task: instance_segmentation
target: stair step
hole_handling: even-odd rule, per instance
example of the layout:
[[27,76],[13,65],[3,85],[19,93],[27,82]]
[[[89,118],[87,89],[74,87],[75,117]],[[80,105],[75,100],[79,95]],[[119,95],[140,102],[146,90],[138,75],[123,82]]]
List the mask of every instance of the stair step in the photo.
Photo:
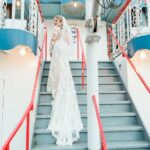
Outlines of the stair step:
[[107,142],[108,145],[108,149],[111,150],[149,150],[150,148],[150,143],[149,143],[145,141],[122,141],[124,142],[120,141],[122,142],[114,141],[112,142]]
[[114,132],[118,131],[117,132],[121,131],[125,132],[128,131],[126,132],[131,131],[135,131],[140,130],[140,131],[144,129],[142,127],[137,125],[132,125],[134,126],[105,126],[103,127],[105,132],[111,132],[109,131]]
[[110,141],[118,141],[118,142],[122,141],[137,140],[137,141],[145,139],[144,138],[143,129],[142,127],[137,125],[132,125],[134,126],[112,126],[108,127],[104,126],[104,132],[107,142]]
[[[101,119],[103,123],[104,126],[108,126],[123,125],[135,125],[137,122],[136,115],[137,114],[132,112],[130,113],[100,113]],[[37,115],[36,118],[35,128],[46,128],[48,125],[50,119],[50,115]],[[81,113],[81,118],[84,126],[87,126],[87,113]]]
[[[105,66],[107,67],[103,66],[98,67],[98,70],[109,70],[107,69],[112,70],[116,70],[116,68],[112,66],[107,66],[109,67]],[[69,69],[74,70],[82,70],[82,66],[78,66],[80,67],[72,67]],[[49,66],[44,66],[43,70],[44,69],[45,70],[49,70]],[[86,68],[83,69],[86,70]]]
[[[51,131],[44,129],[37,129],[33,132],[36,134],[44,134],[51,133]],[[86,127],[79,132],[87,132],[87,127]]]
[[[120,79],[119,78],[118,74],[106,74],[102,75],[97,76],[99,77],[98,80],[100,82],[119,82]],[[79,76],[80,75],[76,76],[78,75],[74,76],[73,75],[73,79],[75,83],[77,82],[78,83],[82,83],[82,79],[81,75]],[[46,83],[48,79],[48,75],[43,75],[42,78],[42,82],[45,82]],[[87,77],[85,76],[84,78],[86,82],[87,78]]]
[[[118,93],[110,92],[112,93],[101,92],[99,96],[100,96],[100,100],[103,101],[125,101],[129,99],[127,93],[125,92],[122,93],[118,92],[120,93],[116,92]],[[50,102],[52,99],[52,94],[49,92],[40,92],[40,102]],[[87,96],[86,92],[81,92],[83,93],[77,92],[77,94],[78,102],[82,101],[86,102],[87,100]]]
[[[138,141],[143,140],[144,137],[143,132],[143,128],[140,126],[109,126],[111,127],[106,127],[102,128],[104,129],[105,136],[107,141],[119,141],[117,142],[123,141],[136,140]],[[34,144],[46,144],[55,143],[56,141],[56,139],[52,136],[51,131],[49,131],[45,129],[36,129],[34,132],[34,140],[35,138]],[[84,129],[80,131],[80,138],[79,140],[83,142],[87,141],[87,128],[85,127]]]
[[[99,83],[99,85],[119,85],[123,83],[120,82],[103,82]],[[48,84],[44,82],[41,82],[41,86],[42,85],[46,86]],[[82,85],[82,83],[75,83],[75,85]],[[87,83],[84,84],[87,85]]]
[[[118,78],[118,74],[101,74],[103,75],[98,75],[98,77],[116,77],[117,76]],[[81,78],[83,76],[79,74],[77,75],[72,75],[72,77],[77,77]],[[48,77],[48,75],[46,74],[47,75],[43,74],[42,77]],[[84,75],[84,77],[87,77],[87,75]]]
[[[127,116],[131,117],[134,116],[132,117],[136,116],[136,113],[132,112],[129,112],[125,113],[101,113],[100,116],[103,117],[127,117]],[[50,118],[50,115],[37,115],[36,119],[37,118]],[[87,117],[87,113],[81,113],[81,117]]]
[[[123,90],[121,91],[107,91],[99,92],[99,94],[126,94],[127,92]],[[40,94],[47,95],[51,95],[51,92],[46,92],[48,91],[44,92],[40,92]],[[85,91],[78,91],[80,92],[75,92],[80,95],[81,94],[87,94],[87,92]]]
[[[119,105],[126,104],[130,104],[132,103],[128,100],[124,101],[100,101],[100,104],[98,105]],[[51,102],[43,102],[39,103],[39,106],[43,106],[46,105],[44,106],[52,105]],[[82,105],[87,105],[87,102],[83,101],[81,101],[77,104]]]
[[[56,142],[56,140],[54,136],[53,138],[51,131],[50,131],[46,129],[36,129],[34,132],[34,143],[33,143],[34,145],[37,144],[43,145],[48,144],[55,144]],[[81,142],[86,142],[87,140],[87,128],[86,130],[85,128],[81,130],[80,133],[80,138],[77,140]]]
[[[110,101],[108,102],[102,102],[99,104],[100,108],[100,112],[103,113],[101,112],[105,113],[109,113],[124,112],[131,112],[132,110],[131,104],[130,101],[118,101],[118,103],[116,102]],[[39,114],[50,114],[52,109],[52,104],[50,103],[44,103],[40,102],[38,106],[39,106],[37,112]],[[86,113],[87,111],[87,103],[83,102],[81,103],[80,101],[79,104],[80,113]]]
[[[103,61],[98,63],[99,90],[100,112],[101,119],[103,126],[104,132],[108,146],[108,150],[150,150],[150,144],[145,141],[145,135],[144,130],[142,126],[138,125],[137,115],[132,108],[132,104],[128,95],[127,91],[125,91],[122,82],[120,82],[120,78],[113,62],[111,61]],[[33,142],[33,146],[32,150],[87,150],[87,90],[87,82],[86,80],[87,76],[87,71],[85,68],[85,87],[86,88],[82,89],[81,74],[82,73],[81,62],[76,61],[72,61],[70,64],[76,90],[80,112],[81,117],[84,127],[84,129],[80,132],[80,136],[79,140],[70,146],[59,146],[55,144],[56,140],[52,135],[51,131],[46,130],[50,119],[50,115],[52,107],[51,100],[52,102],[52,97],[51,93],[46,90],[50,62],[45,62],[43,70],[43,73],[41,85],[41,89],[38,105],[35,124],[34,131]]]
[[[99,83],[99,92],[102,91],[107,91],[105,90],[110,91],[116,91],[123,90],[124,89],[121,83],[119,82],[113,82],[107,83],[108,82],[104,83]],[[87,89],[87,84],[84,85],[84,89],[82,88],[82,84],[80,83],[75,83],[75,88],[77,92],[80,91],[86,91]],[[43,92],[47,91],[47,83],[41,83],[41,90],[40,88],[41,92]]]
[[87,150],[87,143],[86,142],[82,142],[78,141],[72,144],[74,145],[71,146],[60,146],[55,144],[45,145],[36,145],[30,150]]
[[102,62],[98,62],[98,67],[102,67],[100,66],[107,67],[114,66],[114,63],[111,61],[100,61]]

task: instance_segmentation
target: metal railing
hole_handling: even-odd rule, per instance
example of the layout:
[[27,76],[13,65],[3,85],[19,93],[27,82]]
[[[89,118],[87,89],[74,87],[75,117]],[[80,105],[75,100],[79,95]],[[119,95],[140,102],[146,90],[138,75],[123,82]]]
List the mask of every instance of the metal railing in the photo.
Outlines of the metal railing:
[[80,47],[81,49],[82,63],[82,89],[84,89],[85,79],[84,81],[85,71],[84,73],[86,66],[86,58],[84,49],[83,44],[81,38],[81,33],[78,27],[77,30],[77,57],[79,60],[80,54]]
[[[123,47],[125,50],[127,47],[127,43],[133,38],[140,35],[150,33],[149,29],[150,27],[150,0],[127,0],[122,8],[118,14],[113,21],[112,28],[112,30],[115,36],[118,40],[118,41]],[[108,47],[109,47],[108,54],[110,58],[110,54],[112,57],[116,57],[120,52],[119,48],[115,41],[109,36],[108,37],[108,41],[111,41],[111,45],[109,42]]]
[[108,149],[107,146],[108,148],[105,137],[102,123],[99,110],[98,107],[97,101],[96,100],[96,96],[94,95],[93,94],[92,99],[94,106],[96,114],[98,124],[99,128],[99,132],[101,141],[101,150],[108,150]]
[[139,73],[134,65],[128,56],[125,49],[124,48],[119,42],[119,41],[116,37],[112,30],[111,29],[107,30],[109,31],[110,35],[112,35],[112,38],[116,44],[117,46],[118,44],[118,47],[121,53],[125,58],[130,65],[134,71],[135,73],[138,77],[142,83],[144,87],[145,87],[149,94],[150,92],[150,88],[140,73]]

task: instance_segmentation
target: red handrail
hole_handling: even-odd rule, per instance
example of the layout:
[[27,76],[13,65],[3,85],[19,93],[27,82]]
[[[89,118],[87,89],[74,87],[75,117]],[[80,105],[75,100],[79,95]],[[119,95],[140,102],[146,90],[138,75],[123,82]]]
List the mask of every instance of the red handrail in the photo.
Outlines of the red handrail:
[[[35,78],[34,85],[32,93],[31,100],[21,119],[15,128],[10,135],[6,141],[4,145],[3,145],[1,150],[9,150],[10,148],[10,144],[12,140],[16,134],[19,130],[26,118],[27,123],[26,126],[26,150],[29,150],[29,143],[30,139],[29,141],[30,134],[29,136],[30,128],[30,113],[33,109],[34,102],[36,91],[38,80],[38,78],[40,70],[44,49],[45,51],[45,60],[47,56],[47,29],[45,25],[44,30],[45,28],[44,36],[42,44],[42,49],[39,57],[37,69]],[[43,23],[44,21],[44,17],[43,19],[41,8],[39,2],[39,0],[36,0],[40,14],[42,21]]]
[[101,150],[108,150],[106,141],[103,128],[102,122],[100,116],[100,114],[96,100],[96,96],[94,95],[93,94],[92,98],[94,105],[95,110],[98,123],[100,136],[101,138]]
[[79,60],[80,47],[81,47],[82,57],[82,89],[84,89],[84,83],[85,85],[84,76],[85,75],[84,70],[86,66],[86,60],[85,53],[83,45],[81,38],[81,36],[79,28],[77,28],[77,55]]
[[110,28],[109,27],[108,32],[110,32],[110,33],[118,46],[120,48],[121,52],[126,59],[127,60],[134,71],[139,78],[142,83],[147,90],[149,94],[150,92],[150,88],[147,84],[146,82],[140,74],[140,73],[137,72],[136,68],[132,62],[129,58],[126,52],[125,53],[125,48],[124,50],[123,46],[121,46],[119,42]]
[[122,14],[126,9],[132,0],[126,0],[125,4],[124,5],[119,12],[112,22],[114,24],[115,24]]

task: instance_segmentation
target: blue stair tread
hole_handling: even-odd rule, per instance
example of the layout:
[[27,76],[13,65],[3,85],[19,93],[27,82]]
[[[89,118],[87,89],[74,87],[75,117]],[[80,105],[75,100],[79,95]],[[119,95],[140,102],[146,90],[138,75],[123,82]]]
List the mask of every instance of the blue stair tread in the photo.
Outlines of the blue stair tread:
[[114,85],[123,84],[120,82],[103,82],[99,83],[99,85]]
[[[136,113],[132,112],[128,112],[130,113],[101,113],[101,117],[119,117],[117,116],[122,117],[123,117],[130,116],[128,117],[132,116],[130,117],[135,116],[136,116]],[[50,118],[50,115],[37,115],[36,118],[43,119]],[[81,113],[81,117],[87,117],[87,113]]]
[[[82,61],[78,60],[79,61],[74,60],[70,60],[72,61],[69,61],[69,63],[82,63]],[[51,60],[45,60],[47,61],[43,61],[46,63],[51,63]],[[100,62],[101,62],[101,61],[100,60]],[[111,61],[110,60],[110,62],[111,62]]]
[[[119,85],[123,83],[120,82],[103,82],[99,83],[99,85]],[[47,83],[43,82],[41,82],[41,85],[47,85]],[[75,83],[75,85],[82,85],[82,83]],[[86,82],[85,85],[87,84]]]
[[[118,132],[123,131],[121,132],[132,131],[143,131],[143,128],[141,126],[135,125],[129,125],[131,126],[125,125],[127,126],[104,126],[103,130],[104,128],[104,132]],[[39,134],[51,133],[52,132],[46,129],[36,129],[34,132],[34,133]],[[80,131],[81,132],[87,132],[87,127],[83,127],[85,128]]]
[[87,150],[87,144],[88,143],[84,142],[77,141],[76,143],[72,143],[74,144],[70,146],[60,146],[55,144],[45,145],[36,145],[31,149],[34,150]]
[[[124,94],[128,93],[124,90],[119,90],[121,91],[104,91],[98,93],[100,94]],[[49,92],[45,91],[46,92],[40,92],[40,94],[51,95],[53,93]],[[85,91],[79,91],[75,93],[79,94],[87,94],[87,92]]]
[[[50,133],[52,132],[46,129],[35,129],[34,133],[39,134],[45,134]],[[87,127],[84,127],[80,132],[80,133],[83,132],[87,132]]]
[[145,141],[123,141],[125,142],[119,141],[120,142],[116,141],[111,141],[113,142],[107,142],[108,146],[108,148],[112,150],[115,150],[120,149],[118,150],[122,149],[126,149],[127,150],[127,148],[135,148],[133,149],[138,148],[150,148],[150,143]]
[[[97,62],[100,63],[112,63],[114,62],[110,60],[106,61],[108,60],[101,60]],[[82,61],[80,60],[71,60],[70,63],[82,63]],[[43,62],[47,63],[50,63],[52,61],[50,60],[47,60]]]
[[113,101],[109,100],[111,101],[100,101],[100,105],[118,105],[127,104],[131,104],[131,101],[128,100],[124,101],[126,100],[118,101]]
[[[37,115],[36,118],[43,119],[50,118],[50,115]],[[83,117],[87,117],[87,114],[85,113],[81,113],[80,116]]]
[[98,63],[113,63],[113,61],[109,60],[99,60]]
[[[98,75],[98,77],[116,77],[117,76],[118,78],[118,74],[100,74],[102,75]],[[76,77],[82,77],[82,75],[74,75],[74,74],[71,76]],[[47,73],[45,76],[44,74],[41,76],[46,77],[48,77]],[[87,75],[84,75],[85,78]]]
[[[98,66],[98,69],[101,70],[107,70],[108,69],[113,70],[117,69],[113,66]],[[77,66],[71,67],[71,70],[81,70],[82,69],[81,65],[79,66]],[[44,69],[49,69],[49,66],[44,66]],[[86,69],[85,67],[84,69]]]
[[101,94],[124,94],[128,93],[124,90],[119,90],[121,91],[106,91],[98,92]]
[[112,131],[112,132],[121,131],[125,132],[128,131],[138,131],[136,130],[141,131],[144,129],[140,126],[136,125],[131,125],[121,126],[123,125],[119,126],[118,125],[114,126],[104,126],[104,130],[105,132]]
[[120,113],[101,113],[100,116],[103,117],[111,117],[109,116],[113,117],[117,117],[120,116],[118,117],[131,116],[136,116],[136,113],[132,112],[124,112]]
[[[126,100],[122,101],[101,101],[99,105],[118,105],[127,104],[131,104],[131,102],[127,100],[125,101]],[[37,105],[40,106],[48,106],[52,105],[51,102],[41,102]],[[87,102],[85,101],[79,101],[78,104],[81,105],[87,105]]]

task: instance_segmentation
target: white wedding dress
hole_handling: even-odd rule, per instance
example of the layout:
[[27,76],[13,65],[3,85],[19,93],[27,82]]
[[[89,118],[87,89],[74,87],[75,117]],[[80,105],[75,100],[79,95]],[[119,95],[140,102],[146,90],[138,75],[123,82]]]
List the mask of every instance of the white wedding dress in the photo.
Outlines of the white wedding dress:
[[52,135],[56,138],[56,144],[59,145],[72,145],[73,142],[78,140],[80,136],[79,137],[79,133],[83,128],[83,126],[80,114],[77,97],[76,94],[73,80],[72,75],[70,68],[69,61],[69,52],[70,50],[68,45],[65,39],[61,38],[63,33],[61,33],[61,31],[58,27],[54,29],[56,33],[57,32],[58,39],[55,43],[53,50],[53,52],[50,66],[50,70],[49,74],[47,90],[52,92],[53,101],[52,105],[52,109],[50,117],[50,121],[48,126],[48,130],[52,131]]

